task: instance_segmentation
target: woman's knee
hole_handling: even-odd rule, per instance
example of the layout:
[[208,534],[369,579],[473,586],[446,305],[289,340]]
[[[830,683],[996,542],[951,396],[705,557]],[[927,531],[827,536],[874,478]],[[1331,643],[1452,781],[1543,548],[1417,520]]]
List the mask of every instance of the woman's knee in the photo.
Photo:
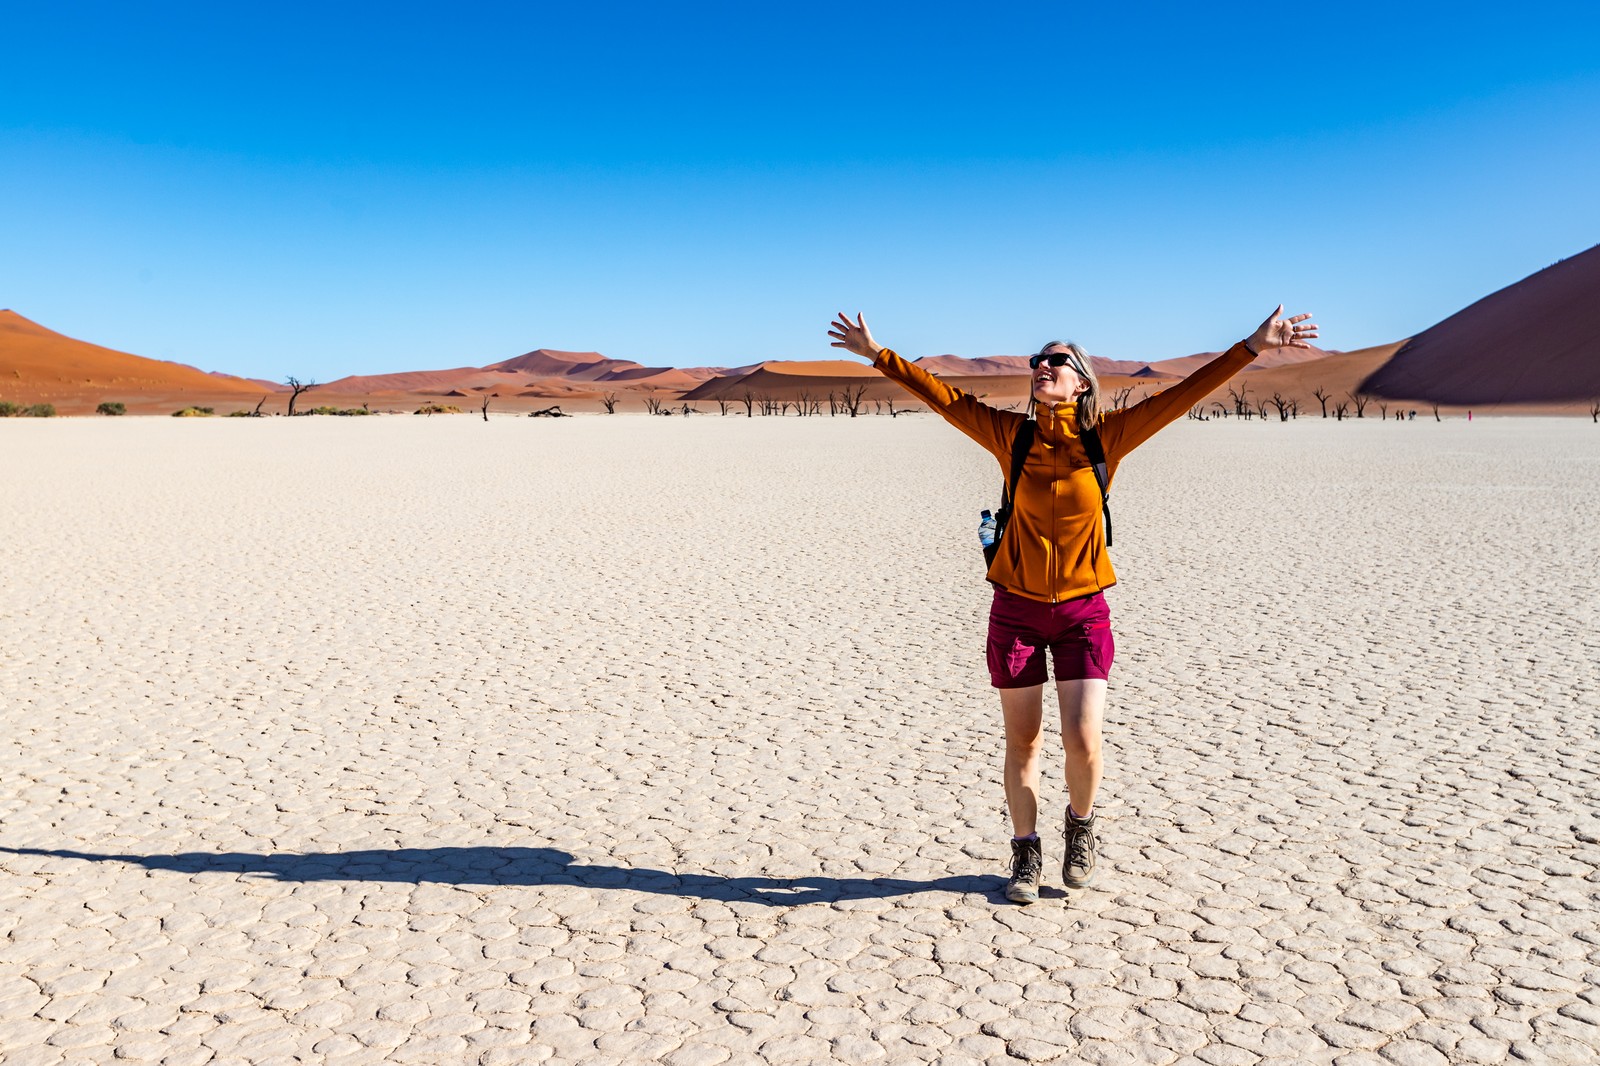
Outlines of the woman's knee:
[[1062,735],[1063,745],[1067,753],[1076,757],[1093,759],[1100,756],[1102,745],[1101,733],[1097,724],[1084,723],[1077,726],[1070,726],[1063,728]]
[[1007,759],[1014,762],[1026,762],[1037,761],[1041,754],[1043,746],[1043,737],[1041,732],[1030,736],[1007,736],[1005,746]]

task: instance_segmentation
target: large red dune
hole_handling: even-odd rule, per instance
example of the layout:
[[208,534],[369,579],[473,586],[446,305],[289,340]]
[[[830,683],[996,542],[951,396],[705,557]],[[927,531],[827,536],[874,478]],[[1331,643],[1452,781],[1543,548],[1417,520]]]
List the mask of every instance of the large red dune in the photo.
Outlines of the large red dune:
[[67,337],[44,327],[10,310],[0,310],[0,400],[29,404],[52,403],[64,413],[91,410],[100,402],[149,403],[177,402],[191,396],[220,397],[237,403],[260,398],[265,390],[261,382],[206,372],[188,365],[142,357]]
[[[645,402],[739,401],[747,396],[792,402],[805,398],[822,403],[864,389],[864,400],[915,407],[913,398],[862,360],[771,361],[732,368],[651,366],[589,352],[539,349],[488,365],[343,377],[301,397],[300,407],[370,405],[376,410],[409,410],[430,399],[490,400],[493,410],[527,410],[556,400],[578,409],[595,409],[619,397],[630,411]],[[216,406],[220,412],[254,406],[266,394],[276,414],[286,409],[282,385],[202,371],[186,365],[136,356],[65,337],[10,311],[0,311],[0,400],[23,404],[52,403],[63,414],[89,413],[102,401],[119,401],[138,413],[165,413],[189,405]],[[1600,396],[1599,361],[1579,328],[1600,315],[1600,301],[1573,299],[1571,286],[1592,285],[1600,265],[1600,249],[1593,249],[1471,307],[1462,316],[1488,305],[1500,321],[1560,322],[1547,359],[1507,367],[1499,353],[1491,357],[1499,399],[1522,401],[1533,383],[1562,369],[1561,396]],[[1397,356],[1398,343],[1350,352],[1285,348],[1266,352],[1232,383],[1258,401],[1275,395],[1299,402],[1301,414],[1320,412],[1319,390],[1333,405],[1363,395],[1397,396],[1380,384],[1407,352],[1419,351],[1414,340]],[[948,382],[996,406],[1022,409],[1029,391],[1027,356],[935,356],[916,361]],[[1214,356],[1213,352],[1156,361],[1093,359],[1109,406],[1135,403],[1185,377]],[[1505,412],[1556,412],[1562,407],[1502,405]],[[1232,407],[1226,387],[1207,398]],[[1436,327],[1456,329],[1457,315]],[[1426,402],[1419,386],[1409,402]]]
[[1366,380],[1361,388],[1374,395],[1454,404],[1537,403],[1600,400],[1600,244],[1491,294],[1411,338],[1388,363]]

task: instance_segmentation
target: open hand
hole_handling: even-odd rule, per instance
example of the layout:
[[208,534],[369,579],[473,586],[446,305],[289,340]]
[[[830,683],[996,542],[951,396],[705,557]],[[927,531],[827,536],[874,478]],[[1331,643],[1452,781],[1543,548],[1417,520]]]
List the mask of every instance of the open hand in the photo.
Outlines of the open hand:
[[874,360],[883,347],[875,342],[861,314],[858,313],[854,322],[845,313],[840,313],[831,325],[828,335],[837,339],[829,343],[832,347],[845,349],[856,355]]
[[1287,318],[1283,317],[1284,306],[1280,304],[1277,308],[1244,343],[1257,355],[1271,348],[1292,347],[1311,348],[1309,341],[1318,337],[1318,325],[1305,321],[1313,316],[1308,312]]

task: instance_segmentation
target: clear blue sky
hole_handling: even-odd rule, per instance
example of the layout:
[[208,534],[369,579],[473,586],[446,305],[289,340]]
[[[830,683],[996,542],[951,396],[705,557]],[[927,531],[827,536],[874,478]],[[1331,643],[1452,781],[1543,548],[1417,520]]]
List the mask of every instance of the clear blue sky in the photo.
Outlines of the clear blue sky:
[[864,309],[879,339],[911,355],[1018,353],[1066,336],[1107,357],[1159,359],[1227,345],[1280,300],[1318,314],[1326,347],[1354,348],[1398,339],[1600,237],[1600,4],[1578,3],[1280,4],[1087,5],[1036,1],[1011,4],[543,4],[10,4],[0,84],[0,303],[65,334],[150,356],[271,379],[483,364],[539,347],[592,349],[654,365],[736,365],[767,358],[832,358],[823,333],[833,310]]

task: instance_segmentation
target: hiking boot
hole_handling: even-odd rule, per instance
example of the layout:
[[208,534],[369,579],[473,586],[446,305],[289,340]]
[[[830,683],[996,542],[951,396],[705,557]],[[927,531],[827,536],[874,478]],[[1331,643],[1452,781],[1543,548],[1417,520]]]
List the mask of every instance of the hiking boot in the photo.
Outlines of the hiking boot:
[[1005,893],[1007,899],[1018,904],[1029,904],[1039,900],[1039,887],[1042,868],[1042,849],[1040,840],[1036,836],[1031,839],[1012,839],[1012,874],[1006,886]]
[[1078,818],[1068,810],[1065,831],[1065,851],[1062,870],[1063,881],[1067,888],[1084,888],[1092,880],[1096,866],[1097,842],[1094,831],[1096,816],[1093,812],[1086,818]]

